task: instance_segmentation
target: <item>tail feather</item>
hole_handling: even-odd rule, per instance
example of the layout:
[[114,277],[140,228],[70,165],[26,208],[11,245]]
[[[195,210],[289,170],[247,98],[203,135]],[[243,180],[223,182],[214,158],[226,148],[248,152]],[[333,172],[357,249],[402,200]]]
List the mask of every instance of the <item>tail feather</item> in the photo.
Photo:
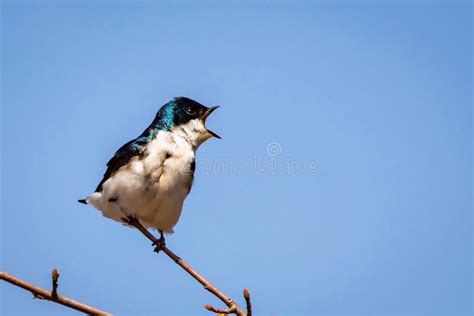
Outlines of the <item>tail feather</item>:
[[78,202],[83,204],[87,204],[87,203],[86,199],[81,199],[79,200],[78,201]]

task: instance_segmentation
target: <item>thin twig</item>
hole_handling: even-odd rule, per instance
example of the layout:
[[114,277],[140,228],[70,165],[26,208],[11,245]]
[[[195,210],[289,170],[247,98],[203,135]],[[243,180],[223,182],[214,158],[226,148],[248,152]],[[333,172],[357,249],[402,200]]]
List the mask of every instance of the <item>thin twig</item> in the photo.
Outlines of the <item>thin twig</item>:
[[[52,292],[55,291],[54,284],[54,269],[53,271],[53,291],[49,291],[39,287],[17,278],[9,274],[4,272],[0,272],[0,279],[31,292],[35,298],[38,298],[51,301],[68,307],[84,313],[90,315],[111,315],[111,314],[81,303],[61,295],[57,295],[56,291],[57,296],[54,300]],[[55,290],[57,291],[57,285]]]
[[247,314],[247,316],[252,316],[252,308],[250,298],[250,294],[248,290],[244,288],[243,295],[246,302]]
[[58,282],[59,274],[57,270],[58,269],[53,269],[52,272],[52,289],[51,294],[52,300],[56,301],[58,297],[57,290],[58,286]]
[[[206,304],[203,306],[208,310],[217,314],[218,316],[224,314],[224,315],[229,314],[236,313],[236,308],[218,309],[210,305]],[[244,289],[243,294],[244,298],[246,302],[247,311],[246,316],[252,316],[252,309],[250,299],[250,294],[247,289]]]
[[[163,244],[160,248],[161,252],[162,251],[203,286],[207,290],[213,294],[223,302],[228,308],[222,311],[227,311],[227,314],[233,313],[239,316],[248,316],[234,301],[219,290],[203,277],[199,274],[193,269],[183,260]],[[159,243],[159,240],[152,234],[139,222],[137,218],[133,217],[129,217],[127,218],[121,218],[124,222],[136,228],[155,245]],[[212,308],[211,306],[207,305],[208,306]]]
[[222,309],[217,309],[207,304],[205,304],[204,307],[208,310],[215,313],[220,314],[229,314],[233,312],[228,308],[224,310]]

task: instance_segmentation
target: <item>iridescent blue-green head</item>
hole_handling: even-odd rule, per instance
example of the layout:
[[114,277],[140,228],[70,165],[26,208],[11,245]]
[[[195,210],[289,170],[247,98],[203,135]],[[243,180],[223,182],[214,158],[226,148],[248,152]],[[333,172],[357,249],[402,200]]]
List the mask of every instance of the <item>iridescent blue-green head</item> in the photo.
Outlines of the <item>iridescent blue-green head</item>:
[[178,130],[179,128],[184,129],[185,125],[192,132],[198,132],[203,133],[202,137],[207,138],[213,137],[222,138],[215,133],[209,130],[205,126],[206,118],[219,106],[207,107],[191,99],[184,97],[176,97],[161,107],[157,113],[152,125],[155,128],[166,131]]

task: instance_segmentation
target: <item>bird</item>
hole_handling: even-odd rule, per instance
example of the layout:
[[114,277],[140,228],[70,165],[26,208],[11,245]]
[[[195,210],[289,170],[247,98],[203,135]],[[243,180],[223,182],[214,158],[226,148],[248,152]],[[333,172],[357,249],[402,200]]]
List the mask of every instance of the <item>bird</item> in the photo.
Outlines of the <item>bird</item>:
[[202,143],[213,137],[220,139],[221,137],[205,127],[207,117],[220,106],[207,107],[187,97],[176,97],[165,104],[158,110],[152,122],[140,135],[121,146],[107,163],[107,167],[103,177],[92,194],[78,202],[89,205],[101,211],[103,216],[130,226],[138,222],[144,227],[158,230],[161,236],[155,251],[159,251],[164,244],[164,233],[171,234],[180,217],[185,199],[190,192],[193,183],[196,164],[196,151]]

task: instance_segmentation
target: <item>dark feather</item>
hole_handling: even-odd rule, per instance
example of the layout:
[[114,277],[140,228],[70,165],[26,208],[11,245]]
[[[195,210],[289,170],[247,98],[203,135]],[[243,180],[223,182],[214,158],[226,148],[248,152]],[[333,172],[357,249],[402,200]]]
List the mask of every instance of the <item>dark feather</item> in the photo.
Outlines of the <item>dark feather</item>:
[[101,180],[96,189],[95,192],[102,192],[102,185],[116,172],[123,166],[127,164],[133,157],[142,155],[143,150],[144,146],[154,138],[162,127],[159,120],[159,114],[147,129],[138,137],[128,142],[118,149],[112,158],[107,162],[107,168],[102,180]]
[[190,169],[193,176],[194,178],[194,174],[196,166],[195,160],[193,159],[192,163],[191,161]]
[[189,171],[191,176],[190,181],[188,184],[188,195],[191,190],[194,181],[194,177],[195,169],[196,165],[195,160],[193,160],[190,165],[190,171]]
[[133,157],[141,155],[143,147],[148,141],[139,136],[139,138],[132,140],[128,142],[117,150],[113,157],[108,161],[107,166],[106,172],[104,174],[103,178],[98,185],[95,192],[102,192],[102,185],[116,172],[123,166],[127,164]]

